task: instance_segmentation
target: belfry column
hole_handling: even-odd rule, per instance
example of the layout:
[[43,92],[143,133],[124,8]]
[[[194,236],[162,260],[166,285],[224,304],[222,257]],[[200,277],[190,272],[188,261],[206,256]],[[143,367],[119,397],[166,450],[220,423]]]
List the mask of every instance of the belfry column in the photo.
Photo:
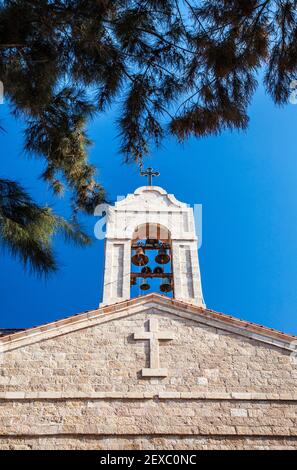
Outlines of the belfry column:
[[172,243],[173,270],[174,282],[174,297],[178,300],[184,301],[198,306],[205,307],[202,294],[200,273],[198,260],[197,245],[197,241],[183,240],[173,240]]
[[201,307],[205,307],[201,285],[201,281],[198,257],[198,241],[195,229],[195,224],[193,210],[191,207],[184,205],[183,209],[179,214],[178,218],[172,229],[172,249],[173,265],[174,287],[174,297],[178,300],[184,301]]
[[110,305],[130,298],[130,241],[121,239],[107,238],[105,245],[105,258],[104,279],[103,300],[101,306],[106,305]]

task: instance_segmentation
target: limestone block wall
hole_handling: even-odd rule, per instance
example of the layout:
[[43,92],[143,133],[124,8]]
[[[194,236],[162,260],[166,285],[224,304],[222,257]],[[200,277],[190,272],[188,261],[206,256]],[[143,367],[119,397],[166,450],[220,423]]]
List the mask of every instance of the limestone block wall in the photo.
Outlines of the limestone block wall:
[[0,449],[4,450],[110,450],[154,450],[158,449],[173,450],[264,450],[296,450],[296,439],[294,436],[290,437],[265,437],[251,436],[247,437],[229,436],[200,436],[193,437],[174,435],[169,437],[163,436],[141,435],[143,436],[108,436],[92,435],[88,436],[62,435],[57,436],[21,437],[16,436],[9,439],[0,437]]
[[[297,448],[297,367],[290,357],[290,351],[246,337],[152,308],[142,313],[125,315],[115,320],[106,319],[100,324],[43,340],[5,352],[0,365],[0,448],[175,448]],[[149,365],[149,341],[134,340],[134,332],[147,329],[147,321],[152,318],[158,319],[159,331],[171,331],[174,337],[172,341],[159,343],[160,366],[168,370],[167,377],[141,377],[141,370]]]
[[297,444],[296,413],[296,402],[287,401],[283,402],[262,400],[249,401],[241,400],[217,400],[143,399],[58,399],[23,400],[1,403],[0,448],[4,448],[9,445],[13,448],[31,444],[35,448],[41,448],[42,442],[46,443],[46,447],[54,448],[57,442],[60,448],[68,448],[69,444],[77,448],[147,448],[153,444],[158,448],[203,448],[203,446],[229,448],[236,446],[267,446],[272,441],[275,447],[284,445],[286,439],[295,449]]
[[[291,361],[290,352],[277,347],[208,326],[186,319],[152,310],[112,321],[107,318],[105,323],[23,347],[5,353],[1,365],[0,392],[18,391],[25,392],[50,391],[79,392],[148,392],[155,393],[162,391],[187,392],[245,392],[274,393],[297,392],[297,366]],[[171,331],[174,335],[174,340],[160,344],[160,364],[168,369],[168,376],[161,379],[140,379],[141,368],[149,366],[149,341],[134,341],[134,332],[148,329],[148,320],[153,317],[158,319],[160,330]]]

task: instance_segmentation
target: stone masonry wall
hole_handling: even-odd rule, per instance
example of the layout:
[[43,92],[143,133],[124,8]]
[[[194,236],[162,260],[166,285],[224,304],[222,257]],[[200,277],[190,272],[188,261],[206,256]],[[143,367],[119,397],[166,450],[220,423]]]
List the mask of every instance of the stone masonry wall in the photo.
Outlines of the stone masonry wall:
[[[0,449],[13,448],[122,448],[178,448],[183,449],[190,448],[297,448],[297,367],[291,359],[289,351],[280,348],[156,310],[148,313],[140,313],[86,328],[4,353],[0,367]],[[133,334],[147,328],[147,320],[153,317],[158,319],[160,331],[165,330],[174,333],[174,339],[160,344],[160,367],[168,369],[168,376],[164,378],[142,378],[141,369],[149,366],[149,341],[134,341]]]
[[81,436],[62,435],[50,437],[30,437],[22,438],[18,437],[4,438],[0,438],[0,449],[5,450],[108,450],[194,450],[296,450],[297,446],[297,439],[294,437],[248,437],[226,436],[216,437],[202,436],[186,437],[178,435],[169,437],[163,436],[116,436]]
[[[98,392],[102,391],[123,392],[133,391],[158,392],[162,390],[182,392],[253,392],[268,393],[297,392],[297,367],[290,359],[290,352],[276,347],[248,339],[169,314],[156,312],[134,315],[68,334],[40,342],[5,353],[1,364],[0,391],[49,391]],[[168,368],[168,377],[161,379],[141,379],[140,370],[144,367],[148,367],[149,353],[148,341],[134,341],[133,336],[134,332],[147,329],[147,320],[153,316],[159,320],[159,331],[168,330],[176,336],[174,340],[160,344],[160,366]]]

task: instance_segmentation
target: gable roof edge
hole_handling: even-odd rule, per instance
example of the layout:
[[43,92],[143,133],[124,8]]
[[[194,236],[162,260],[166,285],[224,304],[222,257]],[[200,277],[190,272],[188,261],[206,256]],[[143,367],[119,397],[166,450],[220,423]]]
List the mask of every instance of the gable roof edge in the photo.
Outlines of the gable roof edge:
[[147,310],[153,308],[161,312],[167,312],[203,324],[232,333],[272,345],[287,350],[294,351],[297,340],[296,336],[286,334],[276,330],[207,309],[204,309],[185,302],[172,299],[153,293],[130,300],[93,310],[88,311],[63,319],[0,337],[0,352],[12,350],[69,333],[82,329],[93,326],[137,313],[140,308]]

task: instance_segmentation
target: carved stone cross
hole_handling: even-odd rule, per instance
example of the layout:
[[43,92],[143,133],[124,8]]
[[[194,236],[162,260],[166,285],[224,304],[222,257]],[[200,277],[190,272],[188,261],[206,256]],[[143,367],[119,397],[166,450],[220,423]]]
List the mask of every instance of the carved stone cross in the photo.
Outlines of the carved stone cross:
[[141,372],[143,377],[167,377],[167,369],[163,368],[160,368],[159,355],[159,341],[166,341],[173,340],[174,336],[170,332],[166,331],[159,332],[158,327],[158,321],[155,317],[149,320],[149,331],[145,332],[140,332],[134,333],[134,340],[149,340],[150,356],[150,368],[143,368]]

